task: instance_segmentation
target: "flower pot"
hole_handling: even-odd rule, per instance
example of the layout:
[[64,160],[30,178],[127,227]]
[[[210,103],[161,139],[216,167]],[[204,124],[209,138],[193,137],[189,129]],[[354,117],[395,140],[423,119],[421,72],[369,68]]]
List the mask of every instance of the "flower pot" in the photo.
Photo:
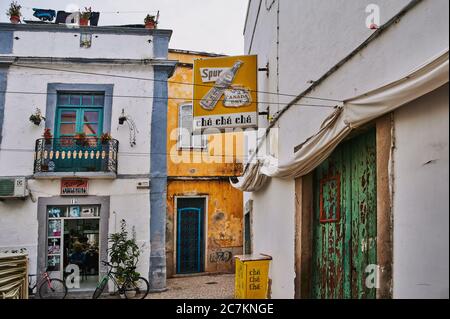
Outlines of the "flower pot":
[[89,24],[89,19],[84,18],[80,18],[79,23],[80,26],[88,26]]
[[37,118],[34,118],[30,119],[31,122],[37,126],[39,126],[41,122],[41,119]]
[[145,22],[145,28],[148,29],[155,29],[156,25],[157,24],[153,21],[148,21],[150,22]]
[[10,18],[10,22],[14,24],[19,24],[20,22],[20,16],[11,16]]

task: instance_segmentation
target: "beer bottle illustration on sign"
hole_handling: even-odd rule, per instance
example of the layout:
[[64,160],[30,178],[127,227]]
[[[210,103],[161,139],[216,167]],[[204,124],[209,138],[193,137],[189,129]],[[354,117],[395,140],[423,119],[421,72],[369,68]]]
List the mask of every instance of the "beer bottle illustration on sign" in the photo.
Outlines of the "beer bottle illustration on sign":
[[217,80],[214,86],[203,98],[200,102],[200,104],[204,109],[209,110],[213,110],[224,93],[231,85],[239,69],[244,63],[241,61],[236,61],[232,68],[222,73]]

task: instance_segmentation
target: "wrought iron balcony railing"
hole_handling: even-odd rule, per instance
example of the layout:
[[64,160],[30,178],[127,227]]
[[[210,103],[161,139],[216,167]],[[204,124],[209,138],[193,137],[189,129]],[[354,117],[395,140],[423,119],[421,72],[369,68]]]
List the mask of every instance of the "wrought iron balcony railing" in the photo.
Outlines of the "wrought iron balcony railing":
[[78,139],[70,137],[63,138],[41,139],[36,140],[35,150],[34,173],[83,172],[117,173],[117,158],[119,142],[113,139],[105,141],[95,138]]

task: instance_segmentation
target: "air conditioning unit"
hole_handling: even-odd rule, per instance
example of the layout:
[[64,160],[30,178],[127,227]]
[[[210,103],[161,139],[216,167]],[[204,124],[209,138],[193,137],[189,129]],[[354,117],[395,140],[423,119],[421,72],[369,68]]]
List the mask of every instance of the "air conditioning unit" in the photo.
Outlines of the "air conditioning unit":
[[10,177],[6,178],[4,177],[0,177],[0,200],[4,199],[21,198],[26,198],[28,195],[27,183],[25,177]]

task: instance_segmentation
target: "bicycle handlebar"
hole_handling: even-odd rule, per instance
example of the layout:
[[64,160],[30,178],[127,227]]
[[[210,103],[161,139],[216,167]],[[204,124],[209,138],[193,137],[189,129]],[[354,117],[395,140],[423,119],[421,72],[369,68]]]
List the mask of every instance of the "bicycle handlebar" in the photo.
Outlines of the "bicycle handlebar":
[[113,267],[113,265],[106,261],[101,261],[101,262],[103,265]]

